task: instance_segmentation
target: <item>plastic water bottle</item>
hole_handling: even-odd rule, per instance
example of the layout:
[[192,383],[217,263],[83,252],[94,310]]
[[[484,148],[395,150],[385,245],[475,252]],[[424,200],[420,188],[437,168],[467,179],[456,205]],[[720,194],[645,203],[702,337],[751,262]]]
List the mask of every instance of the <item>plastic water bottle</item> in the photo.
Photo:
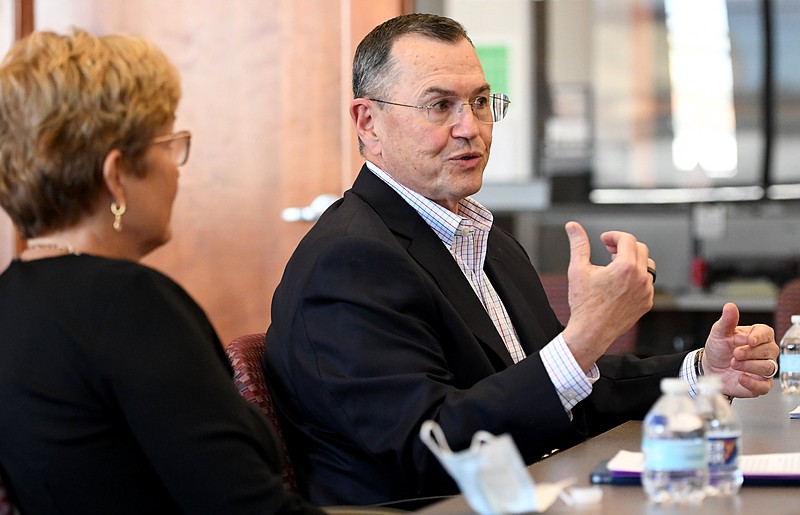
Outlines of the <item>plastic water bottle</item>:
[[783,393],[800,393],[800,315],[792,315],[791,320],[792,324],[786,332],[780,342],[780,381]]
[[653,406],[645,417],[643,425],[642,450],[644,455],[644,469],[642,475],[643,487],[650,500],[656,503],[699,503],[704,498],[708,480],[705,435],[704,425],[694,401],[688,396],[689,385],[684,380],[677,378],[664,378],[661,382],[662,395]]
[[710,496],[724,496],[735,495],[739,490],[743,481],[742,471],[739,464],[740,450],[740,443],[742,431],[740,420],[728,401],[721,393],[722,384],[720,378],[713,376],[703,376],[698,380],[699,394],[695,400],[701,416],[704,422],[706,434],[706,447],[709,479],[706,493]]

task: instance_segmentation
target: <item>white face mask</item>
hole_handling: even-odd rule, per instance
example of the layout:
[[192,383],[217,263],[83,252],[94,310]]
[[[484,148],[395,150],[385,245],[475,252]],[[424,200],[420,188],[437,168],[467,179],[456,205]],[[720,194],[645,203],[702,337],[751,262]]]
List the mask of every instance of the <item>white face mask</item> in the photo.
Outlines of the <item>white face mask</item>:
[[509,513],[541,512],[550,507],[569,482],[535,485],[510,435],[506,434],[496,436],[484,431],[476,432],[469,448],[457,453],[452,452],[439,425],[435,421],[428,420],[423,423],[420,430],[420,437],[456,482],[472,509],[482,515]]

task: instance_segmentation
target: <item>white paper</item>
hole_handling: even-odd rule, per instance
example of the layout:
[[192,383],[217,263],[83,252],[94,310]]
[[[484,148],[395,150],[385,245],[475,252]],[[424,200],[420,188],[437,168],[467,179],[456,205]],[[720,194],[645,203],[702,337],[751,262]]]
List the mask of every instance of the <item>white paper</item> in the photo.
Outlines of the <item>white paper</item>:
[[640,473],[644,470],[644,457],[643,453],[623,450],[620,450],[608,463],[608,469],[613,472]]
[[[740,464],[744,476],[795,476],[800,477],[800,452],[793,453],[780,453],[764,454],[742,455],[740,459]],[[644,467],[644,455],[640,452],[621,450],[608,463],[609,471],[616,472],[641,473]]]
[[748,455],[743,455],[740,460],[743,473],[746,476],[778,476],[795,477],[800,476],[800,453],[776,453],[772,454]]

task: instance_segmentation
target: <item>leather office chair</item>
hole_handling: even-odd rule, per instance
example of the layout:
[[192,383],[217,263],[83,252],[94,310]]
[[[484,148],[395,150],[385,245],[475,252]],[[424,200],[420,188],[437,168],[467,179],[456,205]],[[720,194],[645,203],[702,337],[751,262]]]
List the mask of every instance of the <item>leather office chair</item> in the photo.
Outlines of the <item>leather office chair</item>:
[[800,315],[800,278],[796,278],[785,283],[781,288],[777,297],[773,321],[773,327],[775,331],[775,336],[776,342],[780,340],[791,325],[791,315]]
[[226,353],[234,370],[234,382],[240,393],[247,401],[257,406],[271,422],[279,439],[284,457],[284,463],[282,479],[285,488],[297,493],[298,487],[281,428],[263,372],[261,365],[261,359],[265,346],[265,333],[260,333],[244,335],[233,339],[226,348]]
[[[570,317],[570,309],[568,299],[568,279],[566,275],[556,274],[541,274],[540,278],[551,305],[556,315],[565,327]],[[607,350],[605,354],[621,354],[634,353],[636,350],[638,334],[638,327],[635,323],[634,326],[616,339]]]

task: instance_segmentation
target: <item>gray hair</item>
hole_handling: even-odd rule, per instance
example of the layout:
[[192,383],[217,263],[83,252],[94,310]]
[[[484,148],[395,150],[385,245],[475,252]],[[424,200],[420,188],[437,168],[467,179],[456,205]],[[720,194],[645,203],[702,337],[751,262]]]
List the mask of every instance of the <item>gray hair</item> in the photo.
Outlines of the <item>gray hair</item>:
[[[352,85],[354,98],[363,98],[373,96],[382,96],[389,84],[395,83],[395,63],[391,56],[391,52],[394,42],[402,36],[409,34],[417,34],[435,40],[451,43],[457,43],[463,40],[471,42],[464,27],[456,21],[449,18],[431,14],[414,13],[393,18],[376,27],[359,43],[354,56],[352,75]],[[359,150],[363,153],[363,143],[359,138]]]
[[456,43],[464,39],[469,40],[465,29],[461,24],[449,18],[431,14],[414,13],[393,18],[374,28],[360,43],[355,52],[352,74],[352,82],[354,98],[358,98],[379,92],[391,77],[394,63],[391,57],[392,46],[397,39],[406,34],[418,34],[436,40],[452,43]]

